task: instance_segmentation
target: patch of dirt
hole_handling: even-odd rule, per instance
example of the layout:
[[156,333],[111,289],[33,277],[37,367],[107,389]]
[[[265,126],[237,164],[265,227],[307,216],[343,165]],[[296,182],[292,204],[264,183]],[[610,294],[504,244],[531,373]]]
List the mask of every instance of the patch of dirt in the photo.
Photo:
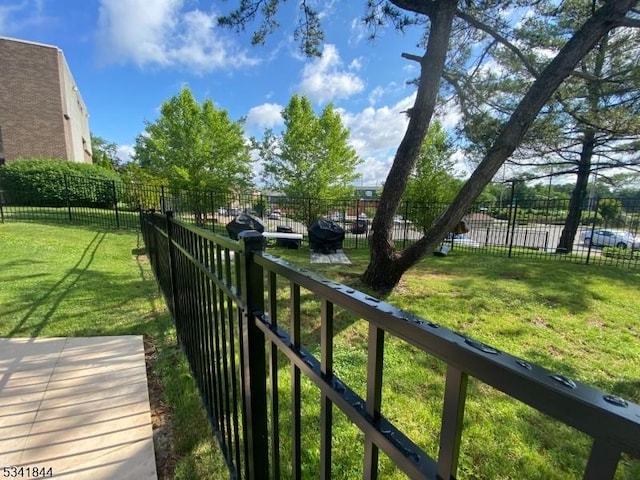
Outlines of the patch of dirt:
[[145,358],[149,396],[150,400],[151,418],[156,464],[157,475],[159,480],[168,480],[173,479],[175,467],[178,459],[174,451],[172,442],[171,419],[171,409],[162,402],[163,393],[162,386],[154,370],[154,364],[157,359],[157,351],[155,346],[149,337],[144,336],[144,344]]

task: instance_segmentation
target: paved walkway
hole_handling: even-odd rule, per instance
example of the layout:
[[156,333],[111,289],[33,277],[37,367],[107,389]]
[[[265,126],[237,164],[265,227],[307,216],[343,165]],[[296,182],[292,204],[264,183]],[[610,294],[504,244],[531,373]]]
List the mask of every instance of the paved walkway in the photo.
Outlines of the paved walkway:
[[[70,338],[0,338],[0,477],[109,480],[131,479],[140,480],[157,479],[156,471],[142,336],[119,336],[113,337]],[[5,471],[2,467],[16,467]]]

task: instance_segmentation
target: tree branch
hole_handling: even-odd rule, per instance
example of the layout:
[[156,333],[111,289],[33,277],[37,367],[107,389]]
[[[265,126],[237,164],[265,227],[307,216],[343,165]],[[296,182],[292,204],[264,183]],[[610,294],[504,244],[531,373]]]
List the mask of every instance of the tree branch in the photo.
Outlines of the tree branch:
[[515,54],[522,62],[525,67],[534,78],[538,77],[539,73],[537,69],[515,45],[493,28],[483,22],[459,9],[458,9],[455,15],[468,23],[472,26],[488,34]]
[[468,211],[473,202],[503,164],[516,149],[538,114],[559,86],[573,71],[580,60],[597,45],[600,40],[625,17],[629,10],[635,6],[636,0],[620,0],[615,2],[607,2],[599,9],[581,26],[540,74],[518,105],[511,117],[505,124],[491,147],[487,151],[483,159],[452,202],[433,224],[429,232],[414,244],[403,250],[402,255],[414,259],[420,258],[441,239],[442,232],[449,232]]
[[421,63],[423,59],[423,57],[418,55],[411,54],[403,52],[401,55],[401,57],[409,60],[415,61],[419,63]]
[[620,22],[620,26],[632,28],[640,28],[640,20],[636,19],[629,18],[625,18],[624,20]]
[[389,0],[390,3],[401,9],[409,11],[418,14],[422,14],[431,17],[434,11],[433,6],[434,1],[414,0]]

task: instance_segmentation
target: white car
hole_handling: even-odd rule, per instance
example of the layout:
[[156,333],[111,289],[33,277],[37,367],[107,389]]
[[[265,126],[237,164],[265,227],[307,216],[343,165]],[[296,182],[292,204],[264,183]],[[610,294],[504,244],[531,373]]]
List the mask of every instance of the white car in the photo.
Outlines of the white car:
[[468,247],[477,248],[482,247],[482,244],[470,238],[464,233],[456,234],[450,232],[445,239],[445,242],[451,243],[451,242],[455,245],[467,246]]
[[640,239],[629,232],[603,229],[597,229],[592,231],[588,230],[582,233],[581,236],[585,245],[587,246],[591,245],[600,247],[609,246],[625,249],[640,250]]
[[339,211],[335,211],[330,214],[330,219],[333,221],[337,222],[344,221],[345,217],[344,213],[338,212]]

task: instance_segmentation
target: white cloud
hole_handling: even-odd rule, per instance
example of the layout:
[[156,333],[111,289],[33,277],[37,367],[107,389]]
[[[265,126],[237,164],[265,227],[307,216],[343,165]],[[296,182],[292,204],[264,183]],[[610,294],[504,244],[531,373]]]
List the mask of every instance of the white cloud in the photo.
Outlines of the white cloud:
[[349,45],[356,45],[360,43],[364,39],[368,36],[367,28],[365,24],[360,17],[355,17],[351,22],[351,30],[348,42]]
[[[382,106],[378,108],[370,106],[357,113],[347,112],[343,109],[338,109],[343,122],[350,130],[350,142],[358,154],[363,160],[363,164],[358,168],[358,172],[362,174],[361,182],[366,185],[379,185],[383,183],[390,168],[396,151],[405,134],[409,119],[405,112],[412,107],[415,101],[415,93],[402,99],[392,106]],[[436,117],[446,129],[453,129],[460,116],[459,108],[450,108],[445,114],[441,114]],[[456,152],[454,159],[457,163],[457,174],[468,174],[469,169],[464,162],[463,152]],[[380,91],[373,90],[369,98],[375,98],[385,90],[379,87]]]
[[135,152],[134,147],[131,145],[122,144],[124,145],[118,145],[116,149],[116,154],[117,158],[121,160],[123,163],[127,163],[131,161],[133,156]]
[[102,63],[122,63],[131,62],[140,67],[150,66],[186,68],[197,73],[201,73],[219,69],[233,68],[256,64],[257,60],[249,57],[216,29],[216,15],[197,10],[183,11],[185,0],[100,0],[97,35]]
[[283,109],[283,106],[273,103],[267,103],[251,108],[248,113],[246,119],[246,124],[249,126],[254,126],[264,128],[271,128],[283,123],[283,119],[281,113]]
[[458,124],[462,117],[462,114],[459,105],[450,102],[443,108],[447,110],[438,113],[435,118],[440,121],[445,130],[453,130]]
[[41,26],[54,18],[45,15],[44,10],[44,4],[42,0],[23,0],[15,2],[4,2],[0,7],[0,35],[14,35],[22,32],[28,29]]
[[381,86],[377,86],[372,90],[370,91],[368,99],[371,106],[375,105],[377,102],[384,95],[385,91]]
[[402,112],[412,107],[415,99],[415,94],[401,100],[391,107],[385,106],[378,108],[368,107],[358,113],[353,114],[340,110],[342,121],[351,130],[351,140],[354,147],[363,159],[371,156],[379,157],[388,154],[389,150],[396,150],[406,130],[408,119],[407,115]]
[[358,71],[362,69],[362,60],[359,58],[357,58],[352,61],[349,66],[349,69],[354,71]]
[[350,142],[363,162],[358,168],[358,172],[363,176],[359,182],[365,185],[379,185],[383,183],[392,163],[395,152],[405,133],[408,122],[408,116],[403,112],[412,107],[415,100],[415,93],[401,100],[392,106],[385,106],[378,108],[371,106],[357,113],[348,112],[343,109],[338,109],[344,125],[350,129]]
[[364,159],[362,164],[357,167],[357,171],[361,176],[357,183],[366,186],[379,186],[383,184],[393,161],[393,156],[388,156],[381,159],[373,157],[368,157]]
[[299,87],[302,92],[318,103],[323,103],[339,98],[346,98],[364,90],[364,82],[356,75],[350,72],[341,69],[342,63],[337,49],[334,45],[326,44],[321,57],[308,64],[304,67],[302,80]]

